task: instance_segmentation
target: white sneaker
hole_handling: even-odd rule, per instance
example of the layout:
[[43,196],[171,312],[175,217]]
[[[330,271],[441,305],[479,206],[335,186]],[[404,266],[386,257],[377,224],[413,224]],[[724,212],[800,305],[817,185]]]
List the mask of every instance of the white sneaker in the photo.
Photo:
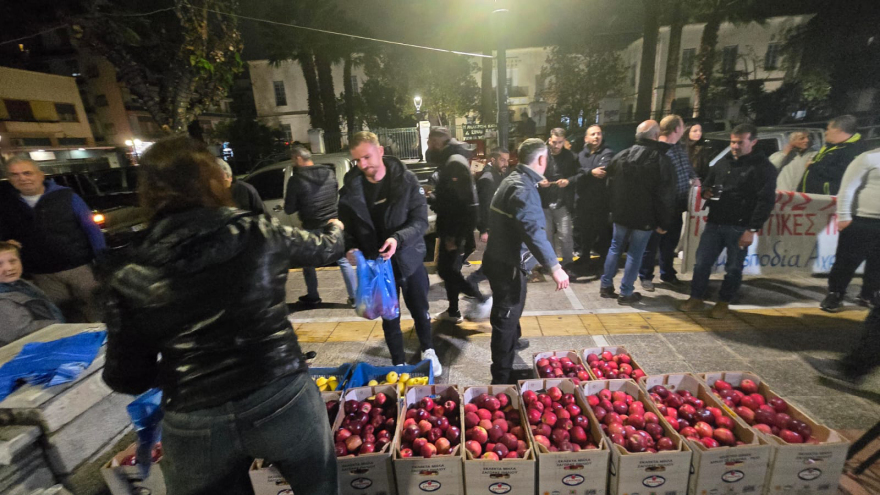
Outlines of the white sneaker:
[[438,314],[435,318],[435,320],[442,321],[448,321],[452,322],[456,324],[462,323],[464,320],[460,312],[456,314],[450,314],[448,310]]
[[491,311],[494,298],[490,297],[488,299],[481,303],[475,299],[466,315],[467,319],[473,321],[484,320],[489,318]]
[[429,359],[433,362],[432,363],[433,373],[435,377],[442,375],[442,366],[434,350],[435,349],[429,349],[421,353],[422,360]]

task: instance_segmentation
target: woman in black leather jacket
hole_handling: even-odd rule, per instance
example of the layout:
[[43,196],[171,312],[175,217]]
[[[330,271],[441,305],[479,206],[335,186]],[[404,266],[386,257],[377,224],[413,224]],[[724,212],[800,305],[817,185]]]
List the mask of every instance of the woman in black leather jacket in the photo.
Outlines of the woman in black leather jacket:
[[332,438],[320,394],[310,378],[297,337],[287,317],[285,291],[288,269],[295,265],[319,266],[339,259],[343,253],[342,224],[334,220],[314,232],[284,227],[268,216],[234,209],[219,168],[204,145],[186,137],[173,137],[157,142],[142,156],[139,179],[141,204],[154,214],[150,225],[142,238],[115,261],[104,283],[108,293],[108,341],[104,379],[116,391],[135,395],[155,386],[163,389],[164,403],[162,469],[170,495],[212,493],[252,493],[247,471],[254,457],[276,464],[297,495],[337,493],[336,466]]

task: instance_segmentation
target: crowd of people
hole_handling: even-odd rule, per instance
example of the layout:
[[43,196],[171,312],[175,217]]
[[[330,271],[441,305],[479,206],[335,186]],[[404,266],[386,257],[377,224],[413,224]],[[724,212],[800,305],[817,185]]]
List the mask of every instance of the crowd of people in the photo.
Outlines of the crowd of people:
[[[670,115],[657,122],[649,119],[638,126],[633,146],[616,153],[605,145],[602,126],[589,126],[579,155],[567,149],[564,129],[551,129],[548,139],[528,138],[517,146],[515,168],[508,149],[491,149],[486,166],[476,175],[470,170],[471,150],[442,127],[430,131],[426,160],[436,168],[429,195],[402,161],[385,153],[375,134],[360,131],[349,138],[352,166],[339,187],[334,168],[315,164],[307,148],[292,150],[293,172],[286,186],[284,212],[299,215],[303,228],[287,228],[271,217],[253,187],[233,179],[229,166],[213,157],[202,143],[187,137],[169,137],[154,144],[141,158],[138,198],[151,215],[149,227],[130,247],[110,255],[87,206],[76,194],[46,178],[36,163],[26,158],[11,159],[4,169],[14,192],[0,197],[0,343],[7,343],[53,322],[106,321],[108,341],[104,379],[113,390],[134,395],[159,386],[164,391],[163,472],[172,493],[247,492],[249,459],[270,458],[298,493],[334,493],[336,464],[327,423],[325,412],[287,313],[286,289],[289,268],[302,266],[308,292],[299,301],[312,308],[321,302],[315,267],[339,264],[350,304],[354,303],[357,250],[367,259],[390,259],[398,291],[414,321],[421,359],[431,359],[436,376],[444,372],[433,342],[428,295],[430,284],[425,265],[429,206],[436,212],[437,272],[444,282],[449,308],[435,318],[459,323],[466,317],[491,321],[492,384],[511,383],[515,352],[528,346],[520,327],[530,274],[539,266],[562,291],[576,278],[600,273],[599,295],[629,306],[642,298],[634,283],[653,293],[655,268],[662,283],[681,287],[674,262],[691,191],[696,188],[710,210],[700,238],[689,298],[679,307],[684,311],[702,311],[712,270],[723,250],[728,252],[723,283],[710,316],[723,319],[741,286],[744,256],[773,209],[779,181],[784,177],[800,192],[837,195],[840,238],[823,310],[837,311],[857,266],[868,261],[860,302],[874,306],[862,341],[850,356],[838,361],[812,360],[811,365],[833,378],[856,383],[878,365],[880,270],[880,151],[866,152],[853,117],[843,116],[829,122],[825,146],[812,152],[809,134],[793,132],[787,147],[769,158],[756,149],[758,129],[747,123],[730,130],[730,152],[713,164],[699,124],[686,125],[680,116]],[[408,363],[400,318],[383,319],[382,326],[393,366]],[[485,245],[481,268],[465,276],[463,264],[478,247],[477,240]],[[624,252],[626,259],[618,293],[614,284]],[[464,312],[459,305],[462,294],[472,302]],[[479,286],[487,279],[491,294]]]

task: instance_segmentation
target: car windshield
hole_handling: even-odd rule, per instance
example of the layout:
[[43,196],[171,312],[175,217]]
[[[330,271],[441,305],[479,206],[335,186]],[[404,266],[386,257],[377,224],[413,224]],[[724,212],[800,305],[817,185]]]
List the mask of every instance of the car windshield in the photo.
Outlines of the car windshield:
[[101,194],[113,194],[134,192],[137,188],[137,169],[133,167],[125,167],[93,172],[86,174],[89,180],[99,192]]

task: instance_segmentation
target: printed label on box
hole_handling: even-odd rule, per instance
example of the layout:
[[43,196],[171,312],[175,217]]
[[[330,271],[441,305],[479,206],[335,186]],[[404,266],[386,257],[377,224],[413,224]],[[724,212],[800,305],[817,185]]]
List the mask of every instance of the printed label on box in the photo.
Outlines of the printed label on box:
[[490,493],[497,494],[505,494],[510,492],[512,488],[509,484],[503,483],[497,483],[489,486],[488,489]]
[[427,480],[419,484],[419,488],[423,491],[428,492],[433,492],[438,490],[442,487],[441,483],[435,480]]

